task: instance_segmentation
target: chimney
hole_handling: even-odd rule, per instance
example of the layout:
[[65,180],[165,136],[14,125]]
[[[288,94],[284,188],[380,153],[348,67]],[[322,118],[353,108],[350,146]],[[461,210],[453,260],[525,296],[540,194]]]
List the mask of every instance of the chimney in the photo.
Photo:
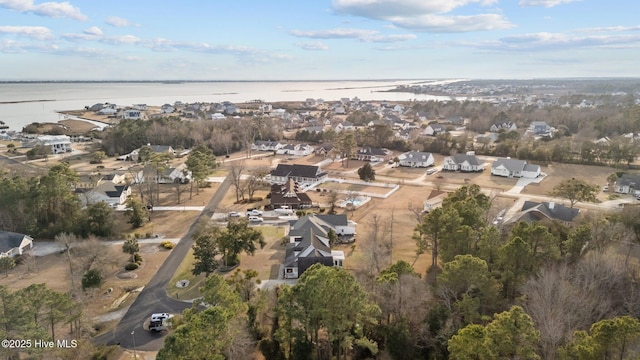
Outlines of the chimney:
[[554,209],[555,205],[555,203],[553,202],[549,202],[548,204],[548,208],[550,209]]

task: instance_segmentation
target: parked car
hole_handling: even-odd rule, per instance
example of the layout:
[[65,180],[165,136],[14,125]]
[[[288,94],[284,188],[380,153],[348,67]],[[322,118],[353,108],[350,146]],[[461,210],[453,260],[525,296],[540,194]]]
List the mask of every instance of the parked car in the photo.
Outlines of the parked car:
[[609,186],[607,185],[606,184],[603,188],[603,192],[608,192],[609,190]]
[[249,209],[247,212],[247,216],[262,216],[263,214],[263,212],[257,209]]
[[239,217],[242,215],[238,212],[234,211],[230,212],[229,212],[228,216],[231,217]]
[[258,216],[249,216],[248,218],[249,222],[263,222],[264,219],[262,217]]
[[433,168],[426,171],[427,176],[428,175],[430,175],[435,173],[439,170],[435,168]]

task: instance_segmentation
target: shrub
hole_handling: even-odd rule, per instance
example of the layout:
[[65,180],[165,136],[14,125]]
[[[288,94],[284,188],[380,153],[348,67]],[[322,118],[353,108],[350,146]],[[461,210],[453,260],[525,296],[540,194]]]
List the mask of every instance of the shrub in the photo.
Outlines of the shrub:
[[142,263],[142,259],[143,260],[141,256],[137,253],[135,253],[134,256],[134,262],[138,264]]
[[145,232],[145,238],[152,238],[152,236],[153,236],[151,232],[147,232],[146,234]]
[[175,244],[169,241],[164,241],[160,243],[160,246],[164,248],[169,250],[174,248],[175,246]]
[[103,279],[101,274],[99,270],[95,269],[92,269],[84,273],[81,283],[82,281],[82,286],[83,290],[88,288],[99,287],[102,283]]
[[128,263],[125,267],[126,270],[130,271],[138,269],[139,265],[137,263],[131,262],[132,263]]
[[134,233],[134,237],[135,239],[139,239],[143,236],[139,233]]
[[319,211],[319,213],[324,213],[325,212],[325,208],[320,208]]

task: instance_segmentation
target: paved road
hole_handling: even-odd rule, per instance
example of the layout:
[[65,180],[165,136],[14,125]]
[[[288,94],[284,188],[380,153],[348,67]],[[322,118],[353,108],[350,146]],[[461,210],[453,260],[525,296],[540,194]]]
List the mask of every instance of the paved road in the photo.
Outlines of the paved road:
[[153,333],[143,329],[143,322],[153,313],[160,312],[179,313],[193,304],[175,300],[168,296],[166,289],[168,283],[193,244],[192,236],[197,226],[198,220],[203,217],[210,218],[228,190],[232,182],[229,175],[218,189],[204,210],[185,235],[172,251],[158,271],[138,296],[115,329],[111,332],[107,333],[95,338],[95,342],[110,345],[118,344],[124,348],[133,349],[135,344],[135,350],[157,351],[164,345],[164,333]]

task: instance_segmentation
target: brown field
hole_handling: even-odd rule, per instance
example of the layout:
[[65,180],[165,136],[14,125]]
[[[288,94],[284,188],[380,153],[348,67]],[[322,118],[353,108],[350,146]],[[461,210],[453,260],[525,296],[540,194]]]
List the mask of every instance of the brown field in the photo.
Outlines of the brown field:
[[425,174],[428,168],[419,168],[397,167],[387,167],[389,168],[378,169],[374,168],[377,176],[380,175],[387,177],[392,177],[400,179],[416,179],[420,177]]
[[[526,187],[523,191],[524,194],[543,195],[547,195],[559,184],[564,180],[572,178],[576,178],[584,180],[594,185],[598,185],[600,188],[607,183],[606,179],[610,174],[620,170],[616,168],[584,165],[566,164],[553,164],[545,167],[541,170],[549,175],[539,184],[532,184]],[[608,194],[600,192],[599,197],[600,200],[607,200]]]
[[338,190],[359,192],[363,192],[376,194],[380,194],[380,195],[388,193],[391,189],[391,187],[371,186],[363,185],[359,184],[345,183],[330,182],[326,182],[316,187],[321,189]]

